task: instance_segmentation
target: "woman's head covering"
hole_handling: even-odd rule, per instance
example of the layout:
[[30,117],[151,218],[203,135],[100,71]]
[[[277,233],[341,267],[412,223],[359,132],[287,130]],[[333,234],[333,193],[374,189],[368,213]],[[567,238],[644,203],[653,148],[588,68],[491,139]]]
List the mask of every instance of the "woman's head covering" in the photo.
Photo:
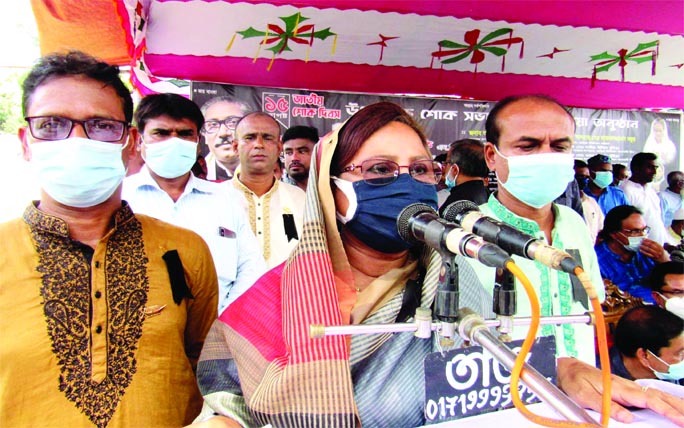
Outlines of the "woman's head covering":
[[[311,325],[335,326],[349,323],[351,311],[357,298],[352,272],[343,247],[336,221],[336,210],[330,180],[331,163],[339,143],[341,127],[322,138],[314,150],[307,190],[303,227],[298,244],[286,263],[267,273],[223,312],[220,318],[229,328],[228,342],[239,343],[241,359],[235,356],[236,364],[248,364],[247,372],[264,374],[260,376],[240,378],[245,401],[253,412],[266,414],[271,422],[281,417],[284,424],[292,424],[295,416],[299,426],[349,427],[358,425],[358,414],[354,400],[349,358],[349,337],[329,336],[312,340],[309,335]],[[438,269],[430,269],[431,273],[426,276],[420,305],[430,307],[435,291]],[[439,256],[429,251],[430,265],[441,262]]]

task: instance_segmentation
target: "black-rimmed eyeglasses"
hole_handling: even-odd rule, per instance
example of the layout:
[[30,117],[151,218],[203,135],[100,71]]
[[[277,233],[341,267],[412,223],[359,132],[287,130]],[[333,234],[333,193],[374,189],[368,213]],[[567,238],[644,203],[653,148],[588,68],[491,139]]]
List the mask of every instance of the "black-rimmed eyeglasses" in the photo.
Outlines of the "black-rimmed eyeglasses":
[[84,120],[78,120],[57,116],[36,116],[24,118],[28,123],[31,134],[35,139],[54,141],[68,138],[73,128],[74,124],[80,124],[83,128],[87,137],[90,139],[105,142],[117,142],[121,140],[128,125],[126,122],[112,119],[96,118]]
[[218,132],[222,124],[224,126],[230,130],[234,130],[241,117],[235,116],[230,116],[222,120],[218,119],[214,119],[206,121],[205,122],[202,129],[205,134],[212,134]]
[[407,168],[412,178],[420,182],[433,185],[438,183],[442,174],[442,168],[439,162],[428,160],[421,160],[413,162],[409,165],[399,165],[392,161],[381,159],[370,159],[364,161],[359,165],[352,164],[344,168],[341,172],[352,172],[359,169],[365,182],[371,185],[378,186],[385,185],[394,182],[398,177],[400,173],[400,168]]

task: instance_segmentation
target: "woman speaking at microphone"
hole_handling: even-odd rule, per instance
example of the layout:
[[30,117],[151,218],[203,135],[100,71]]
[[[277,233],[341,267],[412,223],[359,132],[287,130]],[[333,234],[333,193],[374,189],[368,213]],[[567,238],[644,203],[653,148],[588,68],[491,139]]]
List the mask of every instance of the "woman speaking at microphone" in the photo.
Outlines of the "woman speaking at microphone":
[[[399,213],[409,204],[422,203],[437,208],[436,184],[442,172],[428,150],[426,137],[409,114],[396,104],[382,102],[362,108],[337,131],[318,143],[310,172],[303,231],[299,243],[286,263],[271,270],[223,312],[208,335],[196,373],[206,404],[194,427],[254,427],[269,424],[275,427],[413,427],[425,425],[423,360],[428,353],[437,351],[437,339],[419,339],[411,333],[335,336],[313,339],[308,336],[311,324],[336,325],[379,324],[412,321],[417,306],[431,308],[437,287],[441,256],[423,244],[409,244],[398,235],[396,223]],[[467,264],[462,262],[461,289],[461,305],[491,318],[491,299]]]

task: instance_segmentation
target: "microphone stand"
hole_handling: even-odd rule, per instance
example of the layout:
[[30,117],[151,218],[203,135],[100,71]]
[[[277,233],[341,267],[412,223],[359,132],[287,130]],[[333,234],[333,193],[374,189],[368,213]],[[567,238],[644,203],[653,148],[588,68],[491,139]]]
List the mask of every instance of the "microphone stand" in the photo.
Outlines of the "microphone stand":
[[516,312],[517,304],[514,276],[508,269],[502,268],[496,268],[495,284],[493,294],[493,311],[497,316],[500,321],[500,323],[497,329],[500,334],[500,339],[505,342],[511,341],[511,334],[513,329],[514,317]]
[[[499,325],[501,320],[490,320],[486,321],[478,314],[468,308],[458,310],[458,319],[449,330],[456,331],[464,340],[479,344],[490,352],[497,361],[510,371],[514,365],[516,354],[489,330],[489,326]],[[432,323],[430,309],[418,307],[414,323],[383,324],[369,325],[326,326],[315,324],[310,325],[310,337],[317,338],[330,335],[375,334],[379,333],[416,332],[417,337],[429,339],[433,330],[441,334],[441,328],[447,322]],[[520,378],[533,392],[565,418],[576,421],[599,425],[584,409],[579,406],[534,368],[526,362]],[[575,323],[593,324],[593,316],[589,313],[582,315],[577,315],[542,317],[541,324]],[[529,323],[529,318],[521,318],[514,321],[515,325]]]
[[458,319],[460,289],[459,291],[459,269],[454,255],[446,251],[439,251],[442,258],[442,267],[440,270],[439,280],[434,303],[434,310],[436,318],[441,322],[440,337],[440,345],[445,348],[454,346],[455,326]]
[[[529,364],[525,363],[520,378],[533,392],[567,419],[599,425],[584,409],[579,406],[540,373]],[[468,308],[464,308],[460,310],[461,315],[458,330],[461,337],[479,344],[486,349],[506,368],[511,371],[517,355],[512,351],[487,328],[480,315]]]

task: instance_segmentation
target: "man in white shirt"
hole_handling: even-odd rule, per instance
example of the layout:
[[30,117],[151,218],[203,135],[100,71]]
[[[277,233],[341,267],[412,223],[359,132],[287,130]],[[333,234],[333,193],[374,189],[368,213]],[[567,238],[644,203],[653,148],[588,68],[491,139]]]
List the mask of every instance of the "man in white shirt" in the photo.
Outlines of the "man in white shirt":
[[658,193],[661,203],[661,207],[663,211],[663,221],[666,228],[670,227],[672,222],[674,213],[684,207],[684,173],[680,171],[672,171],[667,176],[668,187]]
[[644,220],[651,230],[649,236],[649,238],[662,245],[666,242],[667,233],[663,221],[660,200],[656,192],[651,185],[656,175],[659,165],[657,156],[653,153],[640,152],[633,156],[630,163],[631,177],[623,183],[621,187],[629,203],[642,211]]
[[194,231],[205,240],[211,251],[217,271],[219,282],[219,313],[255,282],[266,269],[258,244],[250,228],[246,215],[240,210],[234,209],[235,200],[240,197],[217,183],[213,183],[194,177],[190,170],[196,159],[199,134],[204,122],[201,110],[191,101],[176,94],[158,94],[145,97],[137,107],[134,118],[140,137],[138,148],[146,164],[139,173],[124,179],[123,198],[128,201],[133,210]]
[[278,265],[285,261],[297,243],[301,234],[305,199],[305,192],[296,186],[279,181],[274,177],[274,169],[282,149],[280,127],[276,120],[266,113],[256,112],[247,115],[240,120],[235,129],[234,149],[239,154],[240,164],[236,176],[228,185],[234,187],[242,196],[241,200],[244,211],[248,213],[251,226],[262,247],[264,257],[269,269]]

